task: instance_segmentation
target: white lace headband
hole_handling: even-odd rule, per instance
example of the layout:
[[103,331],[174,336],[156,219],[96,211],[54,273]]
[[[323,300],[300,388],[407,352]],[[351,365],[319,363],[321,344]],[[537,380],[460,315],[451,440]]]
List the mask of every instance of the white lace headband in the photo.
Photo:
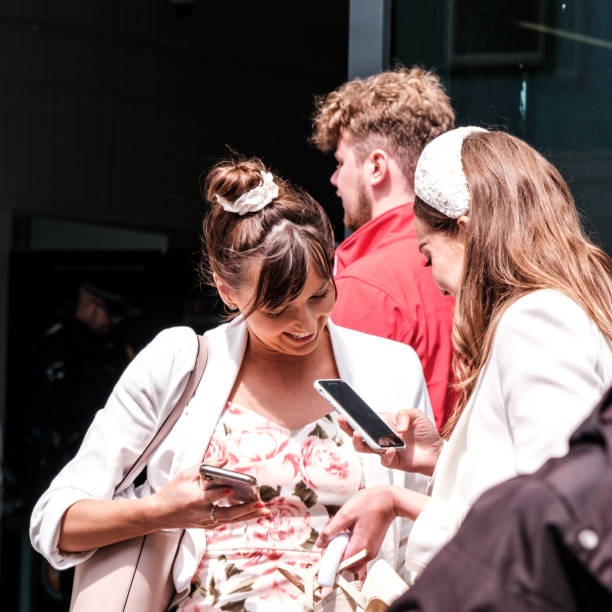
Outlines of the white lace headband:
[[461,153],[463,140],[470,134],[478,132],[487,132],[487,130],[474,126],[468,126],[455,129],[447,132],[434,139],[424,148],[418,161],[415,173],[415,194],[426,203],[449,217],[455,219],[468,212],[470,205],[470,197],[466,179],[462,166]]
[[215,193],[215,197],[224,210],[243,216],[248,213],[259,211],[274,200],[278,195],[278,185],[274,182],[273,175],[269,172],[260,172],[262,179],[262,183],[240,196],[232,202]]

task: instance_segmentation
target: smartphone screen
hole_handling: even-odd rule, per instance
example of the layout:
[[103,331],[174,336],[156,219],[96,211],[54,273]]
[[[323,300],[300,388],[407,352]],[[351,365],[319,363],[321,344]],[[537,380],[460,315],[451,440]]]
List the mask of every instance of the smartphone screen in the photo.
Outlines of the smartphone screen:
[[208,482],[208,488],[231,488],[233,492],[228,501],[232,504],[249,502],[259,500],[259,492],[257,480],[252,476],[222,468],[202,464],[200,467],[200,474],[203,479]]
[[332,405],[339,413],[346,417],[350,425],[365,435],[363,440],[376,450],[383,450],[387,448],[401,448],[405,446],[402,440],[350,386],[347,382],[340,379],[322,379],[315,381],[315,387]]

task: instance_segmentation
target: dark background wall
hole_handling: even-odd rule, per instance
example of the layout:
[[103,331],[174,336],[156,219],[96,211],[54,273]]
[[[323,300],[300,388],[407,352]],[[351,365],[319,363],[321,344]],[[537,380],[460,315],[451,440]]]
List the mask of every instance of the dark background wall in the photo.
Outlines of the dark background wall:
[[512,2],[489,0],[432,0],[428,2],[409,0],[394,0],[392,12],[392,34],[391,57],[407,64],[418,63],[437,70],[444,82],[457,112],[457,124],[501,127],[526,140],[557,166],[568,183],[594,239],[612,254],[612,107],[609,102],[612,85],[612,4],[607,0],[516,0]]
[[333,196],[327,185],[328,167],[322,157],[306,144],[314,93],[329,91],[346,77],[347,1],[299,0],[293,2],[237,0],[175,4],[170,0],[18,0],[0,1],[0,204],[14,214],[56,216],[192,236],[201,214],[198,192],[198,174],[231,148],[245,154],[255,154],[326,202]]

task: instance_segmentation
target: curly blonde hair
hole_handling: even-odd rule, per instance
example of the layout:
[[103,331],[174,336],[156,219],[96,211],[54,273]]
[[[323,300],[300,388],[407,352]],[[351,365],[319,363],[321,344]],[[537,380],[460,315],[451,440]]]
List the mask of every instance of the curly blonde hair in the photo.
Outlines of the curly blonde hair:
[[438,75],[418,67],[411,68],[399,67],[364,79],[356,78],[344,84],[327,95],[316,99],[311,142],[321,151],[330,152],[335,150],[341,136],[348,135],[355,146],[359,162],[363,160],[371,150],[377,147],[385,147],[397,159],[404,171],[406,178],[412,183],[418,158],[425,145],[439,135],[454,127],[455,115]]

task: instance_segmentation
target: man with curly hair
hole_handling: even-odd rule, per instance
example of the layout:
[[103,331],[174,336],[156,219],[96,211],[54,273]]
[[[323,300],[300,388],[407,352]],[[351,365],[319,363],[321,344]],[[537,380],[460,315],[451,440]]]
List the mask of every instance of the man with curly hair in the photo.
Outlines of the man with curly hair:
[[316,101],[312,141],[322,152],[334,152],[337,167],[331,178],[344,207],[344,224],[353,232],[336,250],[335,277],[339,296],[331,318],[339,325],[406,343],[413,347],[420,358],[438,428],[447,420],[456,396],[450,385],[452,353],[451,336],[453,299],[440,293],[418,249],[412,209],[414,174],[419,155],[426,144],[440,134],[454,127],[454,111],[439,79],[434,73],[416,67],[391,70],[363,79],[356,78]]

